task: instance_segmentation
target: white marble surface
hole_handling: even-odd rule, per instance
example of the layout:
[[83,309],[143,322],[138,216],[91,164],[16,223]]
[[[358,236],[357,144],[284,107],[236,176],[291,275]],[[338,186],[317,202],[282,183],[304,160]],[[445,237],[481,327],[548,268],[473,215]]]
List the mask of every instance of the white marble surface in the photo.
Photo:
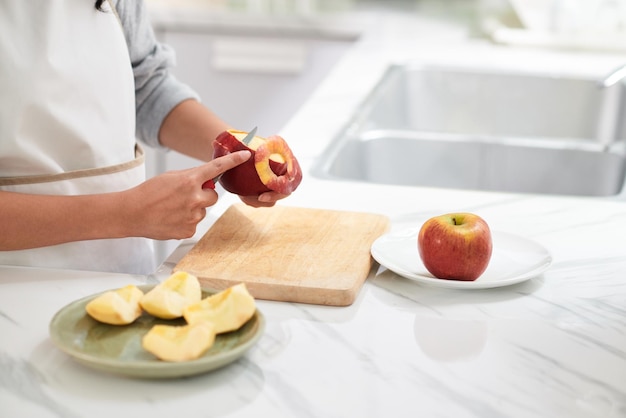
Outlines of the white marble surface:
[[[382,268],[368,278],[355,303],[348,307],[329,307],[258,300],[258,305],[268,321],[265,334],[247,355],[232,365],[205,375],[169,381],[143,381],[103,374],[83,367],[54,347],[48,336],[48,323],[56,311],[78,298],[130,283],[146,283],[162,277],[195,240],[184,243],[154,277],[0,267],[0,417],[232,417],[578,417],[626,417],[626,220],[626,204],[617,200],[515,195],[323,181],[308,175],[298,190],[284,205],[367,211],[390,215],[394,229],[412,226],[431,213],[465,210],[481,214],[494,229],[522,235],[538,242],[551,252],[555,262],[545,274],[520,284],[503,288],[471,291],[431,288],[402,278]],[[466,32],[413,15],[380,13],[373,26],[283,131],[307,170],[389,62],[410,59],[475,62],[480,64],[524,66],[538,65],[537,56],[543,57],[541,67],[601,73],[620,59],[609,55],[584,56],[546,51],[512,51],[464,41]],[[236,198],[225,194],[195,234],[197,239]]]

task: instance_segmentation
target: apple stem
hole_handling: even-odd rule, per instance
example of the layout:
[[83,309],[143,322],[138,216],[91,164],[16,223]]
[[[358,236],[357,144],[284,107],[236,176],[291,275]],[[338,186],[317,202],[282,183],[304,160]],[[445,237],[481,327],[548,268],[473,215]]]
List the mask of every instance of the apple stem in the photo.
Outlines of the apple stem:
[[453,217],[452,220],[455,226],[456,224],[457,226],[457,221],[455,217]]

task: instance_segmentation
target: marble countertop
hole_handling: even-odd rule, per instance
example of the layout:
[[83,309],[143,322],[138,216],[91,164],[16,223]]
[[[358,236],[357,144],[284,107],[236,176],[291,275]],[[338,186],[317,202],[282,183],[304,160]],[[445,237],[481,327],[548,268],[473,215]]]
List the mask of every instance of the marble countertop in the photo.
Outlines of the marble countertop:
[[[300,188],[283,205],[383,213],[392,219],[392,231],[415,225],[428,214],[447,211],[472,211],[486,218],[493,230],[506,231],[536,241],[552,253],[553,263],[545,273],[514,286],[472,291],[430,287],[403,278],[383,268],[368,278],[355,303],[345,308],[258,300],[258,306],[268,320],[264,335],[246,355],[231,365],[200,376],[173,380],[138,380],[97,372],[81,365],[52,345],[47,329],[55,312],[78,298],[131,283],[152,283],[169,273],[169,269],[237,198],[225,193],[201,224],[195,238],[187,241],[150,277],[86,272],[0,267],[0,417],[109,417],[113,416],[302,417],[603,417],[626,417],[626,249],[626,204],[618,200],[524,195],[376,185],[322,180],[307,174]],[[600,74],[619,62],[620,57],[601,54],[590,56],[551,51],[515,50],[494,47],[480,40],[467,42],[467,32],[417,15],[379,13],[375,26],[367,30],[352,49],[282,132],[307,171],[391,61],[423,60],[525,68],[536,67]]]

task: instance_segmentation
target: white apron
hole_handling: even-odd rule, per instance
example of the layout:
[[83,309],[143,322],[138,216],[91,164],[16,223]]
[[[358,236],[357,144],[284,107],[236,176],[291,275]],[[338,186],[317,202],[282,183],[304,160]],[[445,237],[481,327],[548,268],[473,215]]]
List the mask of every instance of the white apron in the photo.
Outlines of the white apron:
[[[0,5],[0,189],[14,192],[68,195],[111,192],[129,189],[145,180],[144,155],[135,140],[135,107],[133,74],[123,31],[115,13],[105,4],[106,13],[97,11],[92,0],[1,0]],[[154,271],[152,241],[144,238],[125,238],[76,242],[34,249],[15,251],[0,251],[0,264],[146,274]]]

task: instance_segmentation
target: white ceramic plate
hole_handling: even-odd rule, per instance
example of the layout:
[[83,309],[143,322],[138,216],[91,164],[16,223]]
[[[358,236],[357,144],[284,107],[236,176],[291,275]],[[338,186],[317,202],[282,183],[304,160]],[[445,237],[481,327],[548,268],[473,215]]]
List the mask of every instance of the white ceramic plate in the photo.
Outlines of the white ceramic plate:
[[481,289],[505,286],[516,284],[537,276],[546,270],[552,262],[552,257],[546,248],[531,240],[514,234],[497,231],[492,231],[493,249],[491,260],[485,272],[475,281],[462,281],[439,279],[430,274],[422,263],[417,246],[417,237],[420,227],[417,227],[388,233],[380,237],[372,244],[371,251],[372,255],[378,263],[401,276],[424,284],[441,287],[463,289]]

